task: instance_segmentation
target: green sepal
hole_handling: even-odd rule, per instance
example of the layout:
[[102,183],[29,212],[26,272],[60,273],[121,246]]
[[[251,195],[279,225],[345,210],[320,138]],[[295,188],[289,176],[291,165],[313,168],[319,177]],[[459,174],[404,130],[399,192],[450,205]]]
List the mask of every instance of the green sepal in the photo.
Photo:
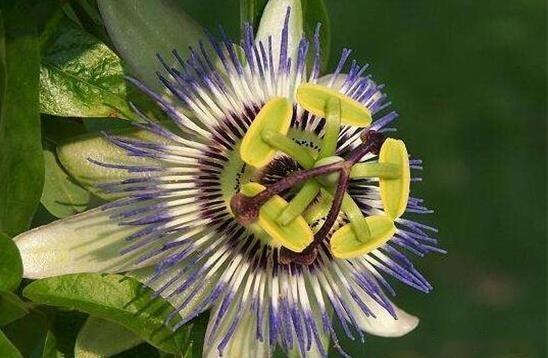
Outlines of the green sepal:
[[128,66],[130,75],[135,76],[152,89],[161,92],[167,92],[166,88],[157,77],[156,72],[166,73],[156,55],[161,55],[169,65],[173,66],[178,62],[172,53],[175,48],[184,59],[191,53],[189,47],[197,48],[199,41],[207,38],[201,26],[185,12],[183,3],[179,1],[167,0],[146,1],[132,0],[98,0],[97,5],[108,33],[124,62]]
[[84,211],[87,207],[90,200],[90,193],[84,188],[71,179],[58,162],[55,150],[55,146],[45,142],[43,150],[45,170],[45,179],[42,194],[40,201],[51,214],[59,218],[66,217]]
[[280,49],[281,39],[287,12],[287,8],[290,7],[291,11],[288,25],[287,40],[287,56],[295,60],[297,56],[299,42],[303,34],[303,14],[301,0],[269,0],[265,7],[256,33],[255,42],[261,41],[267,45],[270,36],[273,45],[272,52],[272,59],[280,59]]
[[126,328],[120,325],[107,320],[101,319],[93,316],[89,317],[79,332],[74,347],[74,358],[108,357],[127,350],[145,341],[134,333]]
[[[89,134],[65,140],[57,146],[58,159],[64,168],[78,183],[98,197],[107,200],[116,200],[124,195],[117,193],[106,193],[98,189],[96,185],[100,183],[119,181],[146,175],[146,173],[130,173],[126,170],[106,167],[90,161],[90,159],[106,164],[128,165],[157,166],[159,162],[151,159],[128,156],[125,150],[111,143],[101,134]],[[166,139],[146,131],[129,128],[109,131],[110,134],[163,144],[171,143]]]

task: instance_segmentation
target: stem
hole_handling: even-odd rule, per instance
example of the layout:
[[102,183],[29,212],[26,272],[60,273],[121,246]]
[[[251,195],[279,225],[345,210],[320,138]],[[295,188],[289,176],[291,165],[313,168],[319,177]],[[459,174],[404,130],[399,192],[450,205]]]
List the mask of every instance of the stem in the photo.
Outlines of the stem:
[[341,169],[339,182],[334,196],[332,206],[324,223],[318,232],[314,236],[314,241],[309,246],[318,246],[329,233],[331,229],[335,223],[341,208],[346,190],[348,184],[349,176],[348,170]]
[[326,107],[326,111],[324,136],[322,142],[322,147],[319,154],[318,159],[328,157],[334,155],[336,151],[336,147],[340,129],[341,115],[340,111],[341,107],[340,100],[335,98],[331,98],[327,103]]
[[371,237],[371,233],[363,215],[362,211],[349,194],[345,192],[343,201],[342,205],[342,209],[352,225],[352,228],[357,237],[360,242],[365,242]]
[[398,165],[390,163],[356,163],[353,167],[349,176],[354,179],[360,179],[376,177],[386,179],[396,179],[401,177],[402,168]]
[[277,223],[283,226],[288,224],[304,212],[317,195],[320,190],[320,186],[316,180],[311,179],[305,182],[302,187],[294,198],[290,201],[288,205],[276,220]]
[[309,169],[313,167],[315,162],[314,158],[309,154],[299,145],[287,137],[283,135],[278,132],[271,130],[264,130],[261,135],[262,139],[267,143],[273,147],[285,153],[297,161],[302,166],[306,169]]

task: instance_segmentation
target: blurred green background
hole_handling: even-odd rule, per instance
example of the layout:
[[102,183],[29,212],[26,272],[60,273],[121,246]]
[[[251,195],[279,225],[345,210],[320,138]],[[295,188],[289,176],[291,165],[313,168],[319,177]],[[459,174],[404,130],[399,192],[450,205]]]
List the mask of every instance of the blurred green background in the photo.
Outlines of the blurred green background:
[[[436,287],[431,294],[425,295],[400,286],[396,303],[422,318],[419,328],[405,338],[395,339],[368,337],[366,344],[343,342],[354,357],[546,357],[546,351],[546,3],[542,0],[417,0],[327,0],[332,22],[332,44],[331,69],[342,47],[353,48],[356,60],[371,63],[371,72],[376,80],[387,84],[387,91],[400,115],[398,135],[404,138],[413,154],[424,159],[424,181],[414,187],[413,192],[424,197],[437,214],[425,219],[439,228],[441,243],[449,252],[447,256],[435,255],[415,261]],[[189,12],[207,27],[215,27],[219,20],[234,37],[238,32],[238,1],[209,0],[201,2],[186,0]]]
[[[423,182],[413,186],[414,195],[424,197],[436,214],[421,219],[440,228],[439,239],[449,253],[415,260],[419,268],[434,285],[434,291],[428,296],[396,283],[398,294],[394,301],[407,311],[422,318],[419,328],[403,338],[391,339],[369,336],[365,344],[343,340],[342,345],[354,357],[482,357],[527,358],[546,357],[547,286],[546,263],[547,137],[546,0],[325,0],[331,16],[332,44],[330,68],[334,68],[342,47],[353,48],[353,58],[363,63],[371,63],[370,72],[376,81],[387,84],[386,90],[400,116],[397,136],[405,140],[412,154],[424,160]],[[220,22],[232,38],[239,38],[239,0],[181,0],[190,14],[206,27],[215,29]],[[45,312],[56,319],[53,324],[75,334],[86,316],[50,308]],[[17,346],[32,348],[27,342],[33,331],[48,325],[43,316],[30,316],[19,327],[26,335]],[[123,353],[123,357],[157,357],[156,350],[141,346],[141,350]],[[58,337],[60,346],[74,344],[72,337]],[[44,219],[38,214],[34,224],[53,220],[49,215]]]

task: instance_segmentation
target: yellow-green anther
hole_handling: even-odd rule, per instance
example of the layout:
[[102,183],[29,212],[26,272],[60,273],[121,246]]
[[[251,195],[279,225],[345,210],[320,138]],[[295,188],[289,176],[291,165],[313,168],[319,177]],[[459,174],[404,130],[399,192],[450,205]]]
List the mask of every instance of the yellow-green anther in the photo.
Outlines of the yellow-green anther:
[[303,168],[308,169],[312,168],[315,162],[314,158],[302,147],[286,136],[276,131],[267,129],[262,131],[262,140],[269,144],[271,146],[285,153],[297,161]]
[[[278,246],[283,246],[294,252],[300,252],[306,248],[313,240],[313,235],[312,231],[302,216],[297,217],[287,225],[283,226],[278,224],[275,219],[287,208],[288,204],[281,196],[275,195],[260,207],[258,218],[256,224],[269,235],[272,240],[271,245]],[[265,190],[265,187],[257,183],[251,182],[242,186],[241,193],[247,196],[254,196]]]
[[319,156],[319,159],[335,155],[337,143],[338,140],[341,122],[341,101],[337,98],[331,98],[327,101],[325,110],[326,114],[326,121],[323,139],[322,140],[322,145]]
[[384,215],[370,216],[364,220],[370,230],[371,236],[367,242],[362,242],[356,235],[352,224],[348,224],[337,230],[332,236],[330,240],[331,251],[335,257],[345,259],[359,257],[364,255],[384,245],[396,232],[396,228],[392,219]]
[[318,194],[320,190],[320,186],[316,180],[312,179],[305,182],[302,187],[292,200],[290,201],[288,205],[276,220],[277,223],[283,226],[287,225],[292,222],[295,218],[299,217],[308,207],[312,202]]
[[325,118],[327,115],[326,110],[328,102],[332,99],[338,99],[340,102],[340,116],[342,124],[360,127],[367,127],[372,121],[371,111],[365,106],[357,101],[343,94],[336,90],[318,84],[304,83],[298,87],[296,95],[297,102],[304,108],[317,116]]
[[271,130],[283,135],[287,134],[290,126],[293,111],[293,107],[289,100],[281,97],[277,97],[272,99],[265,104],[256,116],[242,140],[240,148],[240,155],[242,160],[246,163],[254,167],[259,168],[264,166],[270,162],[276,152],[276,148],[265,142],[262,137],[263,130]]
[[400,177],[402,173],[402,169],[399,165],[391,163],[382,163],[373,162],[369,163],[358,163],[353,166],[351,170],[350,177],[353,179],[374,178],[375,177],[386,179],[396,179]]
[[370,230],[366,222],[361,210],[351,197],[349,194],[345,193],[342,204],[342,210],[352,225],[352,228],[358,240],[365,243],[370,239],[371,235]]
[[408,155],[404,141],[387,138],[383,144],[379,153],[379,163],[396,165],[400,170],[400,175],[396,178],[380,178],[379,185],[384,212],[393,219],[400,217],[404,213],[406,209],[410,191],[410,171]]

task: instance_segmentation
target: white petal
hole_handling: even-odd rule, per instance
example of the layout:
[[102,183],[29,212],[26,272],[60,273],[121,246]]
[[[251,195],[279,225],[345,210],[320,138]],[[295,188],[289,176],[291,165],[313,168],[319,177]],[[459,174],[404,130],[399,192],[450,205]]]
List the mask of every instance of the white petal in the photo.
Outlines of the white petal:
[[[318,331],[320,343],[323,347],[322,351],[318,346],[318,343],[314,337],[312,337],[312,343],[309,351],[304,352],[304,358],[322,358],[326,357],[321,354],[321,351],[328,352],[329,350],[330,336],[323,331],[321,319],[319,312],[313,312],[313,318],[316,324],[316,328]],[[294,358],[301,357],[299,350],[298,339],[296,335],[295,330],[292,330],[293,340],[294,344],[293,349],[288,352],[288,358]]]
[[277,63],[279,59],[282,34],[287,8],[291,8],[288,30],[288,57],[296,60],[298,45],[303,33],[303,16],[301,2],[300,0],[270,0],[266,5],[257,31],[256,42],[262,41],[266,47],[268,43],[268,37],[272,35],[273,56],[274,62]]
[[370,298],[364,298],[363,300],[372,311],[376,317],[376,318],[359,315],[359,319],[358,323],[361,329],[370,334],[383,337],[400,337],[412,331],[418,326],[419,322],[418,318],[405,312],[394,305],[393,306],[396,312],[397,320],[392,317],[386,310],[373,300]]
[[[267,319],[263,319],[263,326],[264,338],[262,342],[257,339],[256,334],[256,330],[257,318],[255,312],[249,306],[236,313],[231,306],[225,316],[223,317],[216,334],[211,341],[204,343],[203,357],[210,358],[235,358],[246,357],[267,358],[271,356],[268,334]],[[242,316],[236,327],[235,331],[225,348],[222,355],[219,354],[218,347],[230,325],[235,314],[241,314]],[[217,316],[219,305],[213,309],[210,316],[206,336],[208,337],[212,326]],[[233,304],[237,304],[239,299],[237,296]]]
[[20,251],[23,263],[24,276],[28,278],[41,278],[73,273],[92,272],[122,272],[136,267],[130,263],[130,255],[120,255],[119,250],[128,244],[123,240],[138,229],[134,226],[120,226],[108,217],[110,213],[106,213],[98,208],[45,225],[19,235],[14,240]]
[[[329,350],[330,336],[323,331],[322,326],[322,320],[319,311],[315,310],[313,312],[313,318],[316,324],[316,327],[318,331],[320,342],[324,352],[328,352]],[[310,351],[306,352],[305,357],[310,358],[323,358],[321,351],[318,346],[318,342],[313,338]],[[327,313],[331,316],[333,315]]]

